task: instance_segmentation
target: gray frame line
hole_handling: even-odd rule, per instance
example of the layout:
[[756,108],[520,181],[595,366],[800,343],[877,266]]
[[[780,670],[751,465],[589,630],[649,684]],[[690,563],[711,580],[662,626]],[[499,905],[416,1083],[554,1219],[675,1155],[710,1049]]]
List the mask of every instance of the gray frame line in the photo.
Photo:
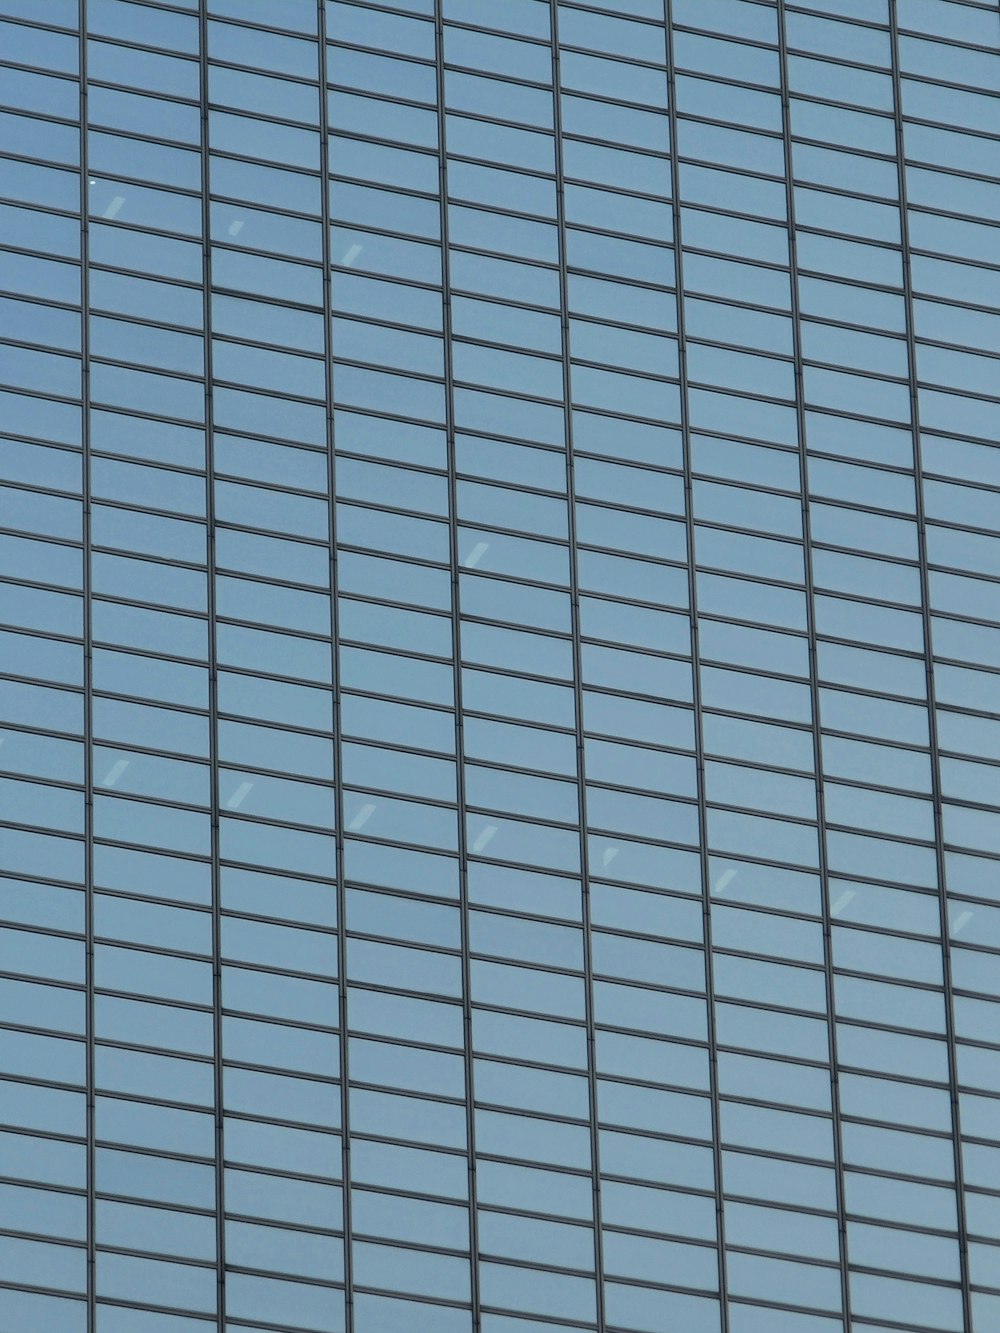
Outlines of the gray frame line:
[[842,1317],[846,1330],[851,1327],[851,1298],[848,1269],[844,1168],[839,1089],[839,1073],[831,911],[829,897],[829,873],[823,759],[823,736],[816,620],[816,597],[813,573],[809,471],[800,303],[790,94],[788,84],[788,51],[785,0],[777,0],[776,19],[778,30],[789,254],[789,299],[795,366],[796,412],[798,425],[803,551],[804,588],[809,654],[816,806],[817,860],[824,941],[824,967],[827,1002],[826,1016],[831,1087],[832,1153],[838,1216]]
[[593,1227],[595,1258],[596,1325],[600,1333],[607,1328],[601,1182],[599,1110],[595,1024],[593,945],[590,898],[589,830],[587,792],[582,641],[576,510],[576,490],[572,390],[572,357],[569,299],[563,141],[562,136],[562,87],[558,0],[550,0],[550,31],[552,50],[553,145],[555,158],[555,179],[563,372],[568,557],[573,665],[574,714],[576,726],[577,768],[576,779],[580,829],[580,875],[588,1089],[590,1121]]
[[682,216],[674,44],[673,0],[663,0],[666,50],[673,223],[681,419],[685,488],[685,516],[688,556],[689,617],[691,638],[692,698],[697,769],[703,907],[707,1033],[710,1063],[710,1083],[716,1201],[720,1323],[721,1333],[728,1333],[730,1322],[724,1200],[723,1160],[712,922],[712,889],[708,843],[708,812],[705,773],[705,751],[703,719],[695,525],[693,507],[693,473],[687,352]]
[[465,1069],[469,1243],[470,1247],[470,1301],[472,1328],[478,1332],[482,1325],[478,1208],[473,1018],[472,1013],[472,973],[470,957],[470,919],[464,725],[462,663],[462,621],[458,527],[457,475],[450,265],[450,235],[446,98],[445,93],[445,20],[443,0],[434,0],[435,65],[438,99],[437,106],[441,284],[445,422],[447,461],[449,553],[451,588],[451,618],[455,753],[456,807],[462,971],[462,1002]]
[[80,268],[81,296],[80,316],[81,330],[82,519],[83,677],[82,681],[85,811],[84,839],[85,877],[84,881],[86,972],[86,1080],[87,1288],[86,1293],[88,1326],[92,1331],[97,1325],[96,1289],[96,1154],[95,951],[94,873],[93,646],[91,578],[92,542],[91,523],[90,466],[89,260],[89,182],[87,67],[87,0],[79,0],[80,157],[81,239]]
[[338,962],[341,1132],[341,1178],[344,1276],[345,1333],[353,1333],[354,1321],[350,1081],[346,922],[346,886],[341,704],[338,686],[340,650],[340,608],[336,502],[336,459],[332,271],[329,183],[328,47],[326,32],[326,8],[324,0],[317,0],[317,58],[322,246],[322,264],[327,430],[328,529],[331,620],[331,663],[335,825],[337,864],[333,869],[337,907],[336,919]]
[[923,623],[931,784],[940,906],[943,1000],[952,1118],[954,1185],[962,1303],[966,1332],[972,1333],[973,1326],[961,1132],[961,1123],[950,943],[950,919],[944,839],[940,749],[938,736],[930,580],[926,528],[916,341],[914,325],[914,300],[909,232],[909,214],[903,116],[897,0],[888,0],[889,6],[894,112],[897,152],[903,283],[910,388],[915,504],[921,587],[921,614]]
[[214,1030],[216,1246],[218,1304],[216,1317],[221,1328],[225,1326],[227,1289],[226,1276],[225,1180],[223,1031],[221,865],[221,827],[218,722],[219,710],[216,635],[216,559],[212,305],[211,179],[209,114],[208,17],[206,4],[199,4],[199,48],[202,216],[205,412],[204,436],[205,454],[206,582],[208,693],[208,757],[210,780],[212,915],[213,1021]]

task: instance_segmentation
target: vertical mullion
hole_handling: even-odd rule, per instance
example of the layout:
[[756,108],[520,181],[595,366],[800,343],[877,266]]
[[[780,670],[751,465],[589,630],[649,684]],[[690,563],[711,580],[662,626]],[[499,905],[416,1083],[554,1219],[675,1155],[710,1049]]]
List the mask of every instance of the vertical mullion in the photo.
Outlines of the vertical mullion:
[[807,432],[799,294],[787,43],[784,0],[777,0],[777,13],[789,256],[789,286],[793,347],[802,514],[803,560],[809,660],[817,818],[817,842],[823,936],[831,1092],[833,1163],[836,1181],[843,1317],[847,1328],[851,1326],[847,1244],[845,1189],[841,1125],[832,939],[832,918],[829,899],[829,871],[827,854],[819,675],[809,500]]
[[97,1329],[96,1286],[96,1112],[94,960],[94,859],[93,668],[92,591],[91,577],[90,400],[89,279],[89,177],[87,71],[87,0],[79,0],[81,250],[80,254],[81,346],[81,401],[83,677],[84,698],[83,721],[85,804],[84,811],[84,846],[86,1033],[86,1099],[88,1326],[92,1333]]
[[453,667],[455,722],[457,823],[463,988],[463,1017],[468,1167],[468,1192],[472,1329],[477,1333],[481,1327],[479,1265],[473,1027],[472,1023],[467,824],[464,773],[464,733],[461,655],[461,618],[454,407],[454,390],[450,278],[447,154],[445,95],[443,0],[435,0],[434,9],[438,110],[441,241],[441,269],[445,387],[445,425],[448,469],[449,512],[449,552],[451,568]]
[[895,131],[898,170],[901,241],[914,470],[915,510],[921,590],[921,609],[924,643],[931,778],[940,915],[940,945],[942,958],[945,1028],[952,1113],[952,1131],[961,1289],[965,1329],[973,1328],[971,1302],[967,1225],[965,1216],[964,1175],[960,1133],[960,1111],[949,928],[949,913],[942,819],[943,815],[935,683],[932,647],[932,627],[924,497],[919,400],[913,306],[913,290],[908,222],[907,188],[902,110],[897,0],[889,0],[889,10]]
[[226,1310],[225,1261],[225,1171],[221,932],[220,818],[218,744],[218,672],[216,642],[216,558],[214,472],[213,362],[211,328],[212,275],[209,128],[208,16],[205,4],[200,6],[199,29],[203,275],[203,302],[205,397],[205,455],[207,630],[211,844],[215,1130],[216,1251],[219,1328],[224,1327]]
[[723,1194],[723,1165],[721,1141],[721,1108],[719,1086],[712,938],[711,887],[708,847],[708,825],[700,667],[700,658],[690,419],[687,372],[681,204],[673,33],[672,0],[664,0],[670,142],[672,210],[673,214],[678,345],[678,363],[685,498],[685,519],[688,553],[689,614],[691,642],[691,658],[702,883],[706,1005],[715,1180],[721,1333],[729,1333],[729,1313]]
[[343,1218],[345,1331],[351,1333],[354,1327],[350,1130],[350,1097],[348,1041],[349,1026],[347,976],[344,804],[339,678],[339,598],[336,511],[336,451],[334,413],[333,334],[333,301],[331,273],[329,127],[327,108],[327,51],[326,12],[324,0],[317,0],[320,170],[326,394],[328,493],[328,525],[331,613],[331,668],[333,724],[336,867],[338,975]]
[[597,1327],[602,1330],[606,1327],[600,1156],[599,1109],[598,1097],[589,857],[587,814],[581,622],[577,546],[569,304],[566,219],[561,109],[561,78],[558,0],[552,0],[553,100],[557,214],[559,246],[560,317],[562,329],[570,591],[580,830],[581,917],[582,923],[588,1092],[591,1125],[592,1183]]

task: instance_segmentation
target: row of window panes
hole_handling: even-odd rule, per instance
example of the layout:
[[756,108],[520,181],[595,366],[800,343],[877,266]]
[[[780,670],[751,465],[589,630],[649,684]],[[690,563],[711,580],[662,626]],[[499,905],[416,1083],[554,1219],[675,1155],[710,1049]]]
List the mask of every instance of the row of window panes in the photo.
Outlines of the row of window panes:
[[[749,48],[745,42],[740,44],[740,48],[732,47],[729,43],[708,37],[697,37],[678,31],[675,35],[675,55],[681,64],[687,59],[692,59],[693,68],[700,68],[702,72],[745,77],[747,73],[744,68],[732,64],[729,49],[751,51],[757,56],[757,67],[750,72],[766,85],[777,83],[776,74],[768,57],[769,53],[757,48]],[[514,72],[541,80],[544,84],[549,78],[548,60],[543,47],[528,47],[523,43],[513,43],[506,39],[495,39],[486,35],[477,36],[471,29],[447,28],[447,34],[452,46],[458,41],[464,47],[464,51],[449,51],[445,44],[445,55],[456,56],[475,67],[480,61],[476,59],[480,52],[487,56],[483,67],[498,73],[512,72],[489,61],[488,48],[523,56],[537,51],[537,68],[524,68]],[[589,73],[589,79],[585,80],[585,85],[592,85],[596,75],[600,80],[600,75],[594,67],[601,67],[605,81],[609,81],[609,91],[615,93],[628,92],[632,97],[636,97],[635,80],[626,81],[616,73],[616,63],[595,57],[573,56],[568,51],[563,58],[572,75],[573,65],[578,64]],[[932,60],[931,73],[937,73],[937,62],[941,58],[936,44],[911,37],[903,37],[900,44],[901,52],[912,52],[918,68],[922,58]],[[956,52],[964,53],[969,76],[975,84],[988,79],[992,60],[951,44],[948,59],[955,60]],[[312,55],[316,48],[292,39],[283,39],[261,32],[259,36],[270,56],[284,43],[290,50],[293,45]],[[829,24],[827,20],[804,16],[790,15],[799,24],[813,24],[832,32],[844,25]],[[241,40],[247,40],[254,30],[246,27],[234,28],[220,25],[216,32],[239,33]],[[365,30],[360,34],[369,40],[372,35],[372,24],[377,22],[375,10],[364,14]],[[135,65],[135,60],[143,60],[151,65],[158,57],[135,51],[129,58],[129,64]],[[387,68],[392,65],[399,69],[409,68],[409,72],[414,73],[420,68],[408,62],[406,66],[395,60],[383,62]],[[647,97],[656,102],[662,100],[665,94],[651,84]],[[344,48],[330,48],[333,58],[329,63],[335,68],[337,56],[348,56]],[[358,51],[354,59],[360,63],[372,63],[372,57],[363,57]],[[849,30],[856,36],[865,31],[853,25]],[[267,88],[268,80],[261,80],[259,76],[255,76],[261,88]],[[424,25],[429,37],[433,42],[433,28],[429,25]],[[19,29],[24,33],[39,33],[39,29]],[[876,65],[887,65],[887,60],[876,60]],[[293,88],[292,84],[284,83],[284,89]],[[789,33],[794,45],[796,33]],[[924,69],[916,68],[914,72],[925,73]],[[648,55],[644,48],[640,56]],[[857,57],[857,52],[846,52]],[[287,104],[287,91],[283,99]],[[100,48],[102,43],[96,43],[96,48]],[[628,59],[635,60],[635,53]],[[433,92],[427,99],[433,100]],[[384,13],[378,19],[385,19]]]
[[[61,313],[54,307],[34,307],[20,303],[13,303],[9,300],[7,304],[12,313],[16,311],[23,320],[25,313],[31,312],[33,308],[39,313],[39,317],[45,315],[44,326],[39,324],[39,339],[48,345],[53,345],[53,337],[59,342],[59,332],[56,327],[55,335],[53,335],[52,318]],[[255,308],[252,303],[237,300],[232,297],[217,297],[213,302],[213,308],[218,308],[221,316],[232,307],[232,317],[237,320],[237,324],[243,325],[248,311],[252,312]],[[986,361],[980,357],[979,361],[972,357],[967,357],[968,362],[976,364],[971,366],[975,372],[979,362],[983,360],[983,371],[976,373],[975,381],[964,385],[965,388],[980,389],[980,390],[992,388],[991,372],[992,368],[992,361]],[[868,364],[871,359],[871,337],[864,335],[853,335],[853,339],[859,342],[856,355],[848,354],[848,364]],[[936,303],[930,304],[924,303],[919,306],[920,311],[927,313],[928,320],[932,320],[939,326],[941,313],[946,308]],[[126,299],[133,288],[129,287],[129,280],[115,282],[116,275],[109,274],[105,276],[105,284],[111,284],[111,291],[114,292],[118,289],[124,289]],[[980,318],[979,324],[983,324],[977,343],[982,347],[991,347],[992,341],[988,338],[992,331],[986,327]],[[201,302],[200,294],[192,305],[191,324],[201,324]],[[964,321],[972,331],[976,331],[975,317],[970,314],[964,316]],[[943,366],[944,377],[953,379],[955,372],[951,371],[951,360]],[[927,344],[921,344],[924,358],[938,350]],[[472,301],[464,301],[469,309],[469,315],[479,307],[479,303]],[[502,312],[504,308],[482,306],[483,311],[490,311],[492,316],[499,308]],[[269,320],[272,307],[259,307],[262,316],[266,312]],[[635,353],[628,353],[629,359],[641,356],[641,349],[637,347]],[[67,334],[71,333],[71,329],[77,322],[76,317],[71,317]],[[577,330],[583,335],[590,325],[578,325]],[[939,358],[951,356],[951,352],[946,352],[942,349],[938,354]],[[337,336],[337,329],[342,325],[335,325],[335,338],[342,346],[344,341]],[[835,331],[828,325],[823,325],[829,336]],[[118,327],[111,321],[103,321],[109,328]],[[317,328],[310,340],[314,339],[318,334],[321,340],[321,332]],[[905,356],[898,370],[905,372]],[[347,332],[351,325],[343,324],[343,332]],[[705,305],[705,311],[711,311],[713,305]],[[128,325],[132,332],[136,332],[136,325]],[[516,309],[512,307],[508,309],[512,316]],[[694,314],[696,309],[689,309],[689,316]],[[612,332],[606,325],[602,325],[606,332]],[[95,276],[101,278],[101,271],[96,271]],[[160,294],[151,289],[151,296]],[[848,335],[840,335],[841,342]],[[859,344],[862,336],[864,340],[864,345]],[[819,332],[819,325],[815,325],[816,331]],[[78,334],[73,341],[79,341]],[[806,330],[813,325],[805,325]],[[697,308],[697,303],[693,303],[693,307]],[[129,334],[129,341],[134,341]],[[461,303],[458,310],[461,311]],[[126,325],[120,325],[122,329]],[[964,313],[957,311],[956,307],[956,313]],[[688,305],[692,305],[690,300]],[[252,355],[248,351],[247,355]],[[192,292],[192,296],[196,294]]]
[[[238,262],[241,269],[247,272],[247,278],[237,283],[237,289],[248,286],[248,278],[250,290],[258,289],[265,276],[265,265],[274,266],[274,260],[252,260],[250,256],[238,257],[236,253],[225,251],[217,251],[218,266],[225,264],[232,272],[233,278],[238,276],[232,266]],[[699,259],[696,265],[694,257],[689,256],[688,267],[695,266],[696,271],[704,270],[696,284],[710,296],[713,292],[711,274],[714,270],[726,267],[718,260],[707,261]],[[825,297],[834,297],[835,289],[819,284],[814,280],[802,280],[803,292],[809,292],[813,299],[821,299]],[[922,265],[927,274],[929,288],[931,295],[945,294],[943,289],[939,294],[935,289],[938,281],[936,274],[935,263],[940,269],[940,261],[921,261],[918,257],[917,261],[918,267]],[[756,277],[759,284],[766,281],[766,271],[759,268],[748,268],[745,264],[741,264],[738,269],[741,285],[745,288],[746,282]],[[473,283],[473,287],[480,285],[487,274],[484,270],[484,264],[488,270],[488,265],[485,259],[477,260],[478,275]],[[125,232],[116,227],[113,234],[119,241],[123,242],[131,235],[137,242],[143,237],[141,233]],[[895,317],[890,318],[887,310],[880,317],[876,317],[876,323],[886,323],[891,329],[895,322]],[[282,266],[282,278],[293,278],[297,273],[286,264]],[[732,281],[735,280],[735,271],[731,274],[727,272],[725,276],[727,280],[724,295],[731,290]],[[862,289],[854,287],[842,289],[845,297],[849,290],[860,296]],[[298,266],[294,266],[303,279],[311,271],[304,269],[298,270]],[[758,301],[762,296],[766,303],[770,294],[766,291],[761,291],[758,296]],[[11,213],[11,220],[15,220],[14,214],[20,216],[23,210],[13,209]],[[959,277],[952,264],[948,272],[950,276]],[[201,275],[200,262],[197,271],[190,275],[199,279]],[[98,227],[94,229],[99,240],[102,233],[103,228]],[[143,240],[143,245],[155,238],[147,236]],[[462,287],[461,275],[457,274],[458,280],[457,285]],[[786,303],[782,297],[778,301],[779,307]],[[301,279],[296,286],[303,290]],[[839,315],[839,309],[832,312],[835,316]],[[155,242],[159,244],[167,244],[165,240]],[[608,289],[607,295],[611,295],[614,289]],[[512,277],[515,271],[511,268],[509,272]],[[817,313],[825,313],[824,309],[820,308]],[[33,241],[37,243],[37,236],[33,236]],[[221,273],[216,275],[217,281],[222,275]],[[25,218],[36,215],[24,214]],[[351,239],[352,246],[357,243]],[[345,244],[350,237],[349,232]],[[774,295],[769,298],[774,301]],[[453,273],[453,280],[457,277]],[[873,292],[870,299],[874,299]],[[277,278],[277,269],[274,274]],[[54,217],[51,221],[55,223]],[[581,286],[581,296],[583,291]]]

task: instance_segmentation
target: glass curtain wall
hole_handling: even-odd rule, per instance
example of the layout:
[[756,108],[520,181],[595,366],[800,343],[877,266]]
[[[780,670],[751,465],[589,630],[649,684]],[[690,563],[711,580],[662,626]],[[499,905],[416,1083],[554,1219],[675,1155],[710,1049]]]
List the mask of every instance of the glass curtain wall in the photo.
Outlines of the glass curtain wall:
[[1000,12],[985,0],[200,0],[0,0],[0,1333],[995,1333],[1000,1304]]

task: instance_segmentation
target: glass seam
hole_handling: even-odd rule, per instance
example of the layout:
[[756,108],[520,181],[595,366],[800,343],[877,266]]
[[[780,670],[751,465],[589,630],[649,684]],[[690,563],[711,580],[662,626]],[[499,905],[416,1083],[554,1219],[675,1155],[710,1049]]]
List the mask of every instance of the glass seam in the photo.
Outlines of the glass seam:
[[715,1199],[718,1253],[720,1332],[729,1333],[730,1309],[726,1237],[716,1003],[713,952],[712,891],[708,843],[708,814],[706,786],[698,599],[696,568],[690,406],[690,382],[687,361],[686,302],[683,229],[678,138],[677,76],[673,0],[663,0],[671,165],[671,197],[675,267],[675,294],[679,348],[680,415],[685,483],[685,519],[687,543],[690,638],[700,844],[700,867],[703,910],[705,986]]
[[465,773],[465,740],[462,665],[462,613],[460,579],[458,497],[451,291],[450,256],[450,232],[445,43],[446,22],[443,0],[434,0],[435,67],[437,91],[437,149],[439,162],[441,294],[443,315],[444,423],[448,472],[449,563],[451,574],[452,660],[455,722],[456,809],[462,973],[463,1054],[466,1097],[466,1115],[471,1324],[476,1333],[482,1328],[475,1074],[475,1032],[473,1018],[472,968],[470,941],[470,919],[468,818]]
[[961,1297],[965,1328],[974,1328],[970,1286],[969,1249],[966,1215],[954,1001],[951,969],[949,897],[943,825],[943,804],[934,661],[932,606],[926,527],[920,408],[915,333],[913,325],[914,300],[909,230],[909,213],[902,105],[902,82],[897,0],[889,0],[891,67],[894,97],[906,330],[910,379],[911,431],[914,463],[915,512],[921,572],[922,614],[927,694],[928,732],[931,756],[931,794],[934,806],[935,853],[940,899],[940,939],[944,1011],[951,1101],[955,1199]]

